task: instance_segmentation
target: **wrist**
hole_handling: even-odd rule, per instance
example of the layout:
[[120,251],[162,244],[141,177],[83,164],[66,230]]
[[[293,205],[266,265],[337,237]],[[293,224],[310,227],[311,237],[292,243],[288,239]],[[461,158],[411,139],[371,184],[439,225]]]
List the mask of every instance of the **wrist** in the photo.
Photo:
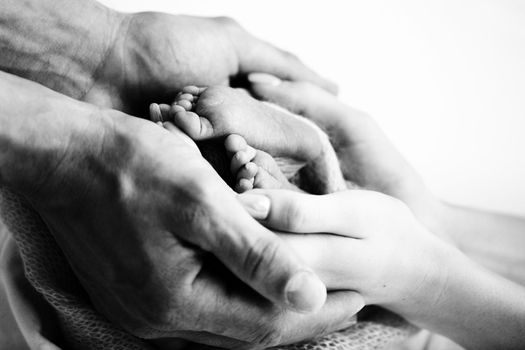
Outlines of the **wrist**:
[[523,343],[522,331],[525,324],[525,308],[523,302],[525,294],[523,287],[490,272],[474,262],[455,248],[455,253],[442,256],[439,277],[432,283],[428,283],[427,296],[423,296],[416,304],[415,312],[404,316],[413,323],[421,327],[446,336],[467,348],[480,349],[517,349],[522,347]]
[[98,68],[111,48],[124,17],[125,16],[94,1],[64,0],[43,0],[24,2],[9,2],[0,4],[0,35],[9,39],[4,42],[0,59],[0,69],[37,82],[79,100],[91,86],[97,73]]
[[396,305],[390,308],[418,326],[425,327],[437,317],[451,301],[457,300],[450,298],[451,292],[456,288],[463,285],[465,277],[473,273],[474,265],[458,249],[436,237],[424,229],[423,235],[427,235],[427,249],[420,249],[420,262],[411,270],[415,272],[410,279],[411,282],[406,284],[407,289],[403,292]]
[[450,221],[453,215],[453,208],[451,208],[449,204],[443,201],[431,194],[429,194],[418,212],[414,214],[419,221],[434,235],[444,241],[454,246],[463,251],[455,238],[450,226],[451,225]]

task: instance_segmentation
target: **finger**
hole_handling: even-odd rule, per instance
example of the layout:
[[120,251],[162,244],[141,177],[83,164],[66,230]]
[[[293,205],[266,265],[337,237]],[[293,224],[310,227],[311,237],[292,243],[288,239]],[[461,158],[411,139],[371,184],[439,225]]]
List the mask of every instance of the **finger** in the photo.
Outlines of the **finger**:
[[209,137],[213,135],[213,127],[208,119],[201,117],[194,112],[182,111],[177,111],[172,113],[173,123],[182,130],[190,137],[195,140],[201,140]]
[[283,313],[278,317],[271,321],[274,325],[262,325],[262,329],[274,329],[275,335],[269,337],[277,340],[264,345],[271,346],[291,344],[327,335],[336,331],[348,328],[356,323],[356,315],[365,305],[364,301],[360,294],[352,291],[338,291],[329,294],[326,304],[320,311],[313,315],[301,315],[288,312]]
[[264,73],[249,73],[248,80],[251,84],[251,91],[257,98],[277,104],[297,114],[302,115],[311,119],[319,118],[318,114],[326,114],[326,111],[330,111],[340,104],[334,96],[314,84],[307,82],[299,82],[282,80],[272,75]]
[[[309,314],[303,314],[281,309],[270,304],[266,301],[250,296],[250,290],[242,291],[230,283],[223,282],[226,276],[214,276],[210,278],[201,278],[196,281],[194,292],[199,294],[199,298],[193,298],[195,305],[190,306],[195,310],[205,310],[207,317],[201,319],[200,329],[206,330],[210,334],[214,334],[250,344],[250,348],[255,345],[259,348],[264,348],[281,344],[287,344],[330,333],[337,330],[345,328],[355,323],[355,315],[364,305],[364,300],[360,294],[352,291],[341,291],[329,293],[327,300],[321,309],[315,313]],[[210,283],[214,278],[217,282],[216,288]],[[227,283],[229,288],[225,288]]]
[[298,317],[289,313],[285,314],[282,319],[284,331],[282,335],[282,344],[289,344],[325,335],[350,327],[356,323],[356,314],[365,306],[365,302],[363,298],[359,293],[352,291],[339,291],[329,293],[324,307],[317,313],[313,315],[301,315]]
[[294,55],[278,48],[266,42],[253,38],[251,38],[243,44],[239,46],[243,49],[239,50],[240,68],[241,73],[259,72],[272,74],[282,79],[298,81],[308,81],[316,85],[333,94],[337,94],[338,88],[336,84],[322,77],[304,64]]
[[[197,217],[194,209],[188,208],[193,213],[186,215],[193,220],[194,231],[200,231],[199,235],[185,235],[186,239],[215,255],[227,268],[248,285],[265,297],[279,305],[302,312],[314,312],[322,306],[326,297],[326,288],[315,274],[307,268],[290,250],[279,237],[253,220],[236,199],[229,191],[222,190],[216,186],[210,185],[196,199],[200,206],[197,213],[202,214]],[[178,213],[184,217],[184,213]],[[174,223],[180,226],[180,222]]]
[[[271,320],[270,323],[263,323],[260,328],[266,332],[262,346],[256,347],[262,349],[279,345],[286,345],[324,336],[339,330],[348,328],[356,323],[356,313],[360,311],[364,306],[364,300],[358,293],[351,291],[331,292],[323,309],[313,315],[302,315],[286,312]],[[244,347],[239,347],[239,349],[252,349],[254,344]]]
[[250,89],[254,96],[262,100],[272,102],[293,112],[309,119],[321,126],[328,129],[339,128],[343,125],[348,125],[345,131],[354,141],[358,142],[364,135],[368,135],[378,128],[368,114],[341,103],[337,98],[315,85],[304,81],[298,82],[282,80],[272,75],[264,73],[249,73],[248,80],[251,84]]
[[238,197],[241,203],[245,205],[245,199],[248,195],[252,203],[258,198],[263,202],[267,197],[271,203],[269,209],[265,214],[260,211],[251,213],[253,206],[244,205],[247,210],[255,218],[260,220],[265,225],[277,230],[295,233],[312,233],[325,232],[357,238],[361,238],[362,224],[363,218],[359,216],[363,210],[356,207],[353,195],[346,191],[320,196],[285,190],[276,190],[256,189]]
[[316,273],[326,286],[328,290],[352,290],[359,291],[362,286],[361,280],[369,278],[370,268],[370,261],[372,254],[369,247],[363,240],[328,234],[316,234],[300,235],[283,233],[279,235],[304,263]]

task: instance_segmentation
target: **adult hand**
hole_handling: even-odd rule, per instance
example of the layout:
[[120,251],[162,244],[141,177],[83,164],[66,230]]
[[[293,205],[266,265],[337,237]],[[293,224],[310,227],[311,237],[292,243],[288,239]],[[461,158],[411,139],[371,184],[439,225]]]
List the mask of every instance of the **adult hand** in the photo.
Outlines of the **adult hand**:
[[111,110],[105,110],[72,100],[35,84],[0,72],[0,104],[5,107],[1,114],[0,181],[26,196],[47,224],[97,309],[110,319],[134,334],[145,338],[178,337],[221,346],[268,346],[300,340],[344,327],[363,303],[352,293],[333,294],[323,306],[327,291],[322,283],[284,244],[276,235],[253,220],[237,201],[235,195],[201,156],[195,144],[173,126],[170,132],[152,123]]
[[233,20],[228,18],[203,18],[154,12],[132,13],[120,13],[91,0],[31,0],[25,1],[8,0],[0,2],[0,35],[3,39],[0,43],[0,69],[42,84],[69,96],[102,106],[117,109],[137,115],[145,115],[150,102],[167,102],[178,89],[190,84],[207,85],[228,84],[230,80],[254,71],[271,73],[284,79],[309,81],[335,93],[337,89],[334,84],[322,78],[306,66],[295,56],[254,37]]
[[267,74],[250,74],[248,78],[252,84],[251,88],[255,95],[262,99],[276,103],[313,121],[326,130],[329,135],[340,160],[344,176],[359,187],[382,192],[405,202],[420,220],[426,223],[435,219],[439,203],[426,186],[419,175],[398,151],[370,116],[343,104],[335,97],[307,82],[297,82],[285,81]]
[[106,105],[126,111],[143,110],[150,102],[169,99],[176,92],[186,85],[228,85],[231,79],[254,71],[267,72],[286,79],[310,81],[333,93],[337,91],[337,87],[308,68],[294,55],[256,38],[246,31],[234,20],[226,17],[206,18],[150,12],[126,15],[118,32],[113,46],[93,87],[85,97],[85,100],[100,105]]

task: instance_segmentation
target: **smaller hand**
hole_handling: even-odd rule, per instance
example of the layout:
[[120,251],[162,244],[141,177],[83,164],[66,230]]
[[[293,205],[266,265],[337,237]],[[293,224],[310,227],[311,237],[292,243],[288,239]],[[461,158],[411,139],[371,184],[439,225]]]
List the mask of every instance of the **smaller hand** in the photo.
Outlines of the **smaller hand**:
[[[377,192],[356,190],[318,196],[283,190],[261,190],[257,189],[238,196],[241,202],[270,201],[269,211],[265,213],[253,213],[254,217],[273,229],[285,232],[282,236],[295,251],[320,277],[330,290],[353,290],[362,295],[366,303],[381,305],[403,315],[411,316],[419,312],[420,303],[432,304],[438,298],[450,265],[442,262],[451,261],[461,253],[454,248],[444,243],[429,232],[416,220],[406,205],[396,199]],[[323,231],[330,234],[318,234]],[[308,234],[298,236],[297,233]]]
[[427,188],[418,174],[392,144],[371,117],[342,103],[335,97],[307,82],[298,82],[284,81],[267,74],[250,74],[248,78],[252,84],[252,89],[255,95],[261,99],[273,102],[284,107],[313,121],[326,130],[329,135],[340,160],[343,173],[347,179],[363,188],[382,192],[405,202],[420,220],[426,222],[429,215],[435,215],[435,209],[438,205],[437,201]]
[[[454,247],[437,238],[419,224],[405,205],[398,200],[376,192],[354,190],[321,196],[315,196],[284,190],[253,190],[239,196],[241,203],[252,202],[270,203],[268,211],[251,214],[266,225],[290,233],[281,235],[302,259],[314,269],[330,289],[345,290],[354,290],[362,296],[367,304],[377,304],[397,313],[415,325],[446,336],[467,348],[480,349],[521,349],[524,343],[523,331],[525,324],[524,290],[522,286],[489,271],[469,259]],[[315,234],[323,231],[330,234]],[[296,233],[309,233],[302,236]]]

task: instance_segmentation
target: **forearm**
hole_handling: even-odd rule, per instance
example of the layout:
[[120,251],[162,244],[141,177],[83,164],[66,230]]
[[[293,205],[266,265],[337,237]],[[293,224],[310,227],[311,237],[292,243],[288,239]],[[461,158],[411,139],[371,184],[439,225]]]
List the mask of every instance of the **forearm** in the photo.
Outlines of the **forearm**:
[[65,154],[73,149],[73,141],[79,141],[92,137],[94,142],[101,137],[98,126],[105,122],[93,114],[95,107],[74,100],[50,90],[40,85],[0,71],[0,126],[0,183],[11,187],[27,194],[38,189],[40,185],[53,171]]
[[94,1],[88,0],[2,0],[0,6],[0,70],[8,72],[40,83],[69,96],[80,98],[88,91],[96,77],[97,70],[102,63],[115,38],[124,16]]
[[[447,255],[447,261],[442,261],[438,279],[432,283],[428,283],[428,290],[421,292],[422,297],[415,312],[404,316],[419,326],[444,335],[454,340],[469,349],[521,349],[525,341],[525,335],[522,331],[525,327],[525,292],[524,288],[485,269],[470,260],[460,253],[453,257]],[[429,299],[428,295],[434,295],[434,299]],[[413,302],[418,302],[416,297]]]
[[432,220],[427,220],[427,227],[436,234],[450,241],[468,256],[485,267],[519,284],[525,285],[525,246],[525,219],[511,216],[486,212],[478,210],[460,207],[444,203],[435,206],[435,214]]

